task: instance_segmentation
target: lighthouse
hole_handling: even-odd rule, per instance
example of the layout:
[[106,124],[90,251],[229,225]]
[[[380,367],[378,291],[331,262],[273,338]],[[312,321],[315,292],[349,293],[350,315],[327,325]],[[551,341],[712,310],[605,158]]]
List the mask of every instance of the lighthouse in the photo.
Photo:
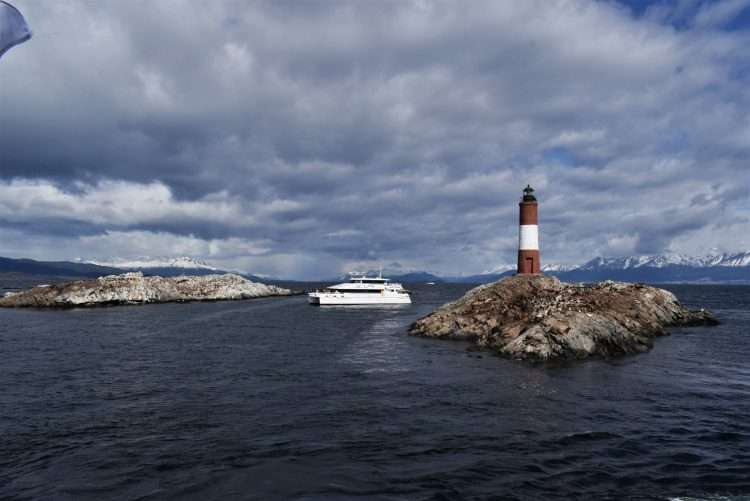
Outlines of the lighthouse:
[[519,244],[517,274],[538,274],[541,270],[539,244],[537,213],[538,204],[536,198],[533,194],[534,190],[529,184],[523,191],[523,195],[522,199],[519,203],[520,216],[519,225]]

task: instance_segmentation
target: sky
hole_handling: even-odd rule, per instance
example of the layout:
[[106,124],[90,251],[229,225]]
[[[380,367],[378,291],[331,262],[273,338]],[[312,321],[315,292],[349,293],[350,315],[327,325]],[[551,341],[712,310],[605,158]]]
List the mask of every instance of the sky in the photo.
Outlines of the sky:
[[286,278],[314,279],[383,266],[391,272],[425,270],[449,276],[493,271],[515,262],[518,242],[518,200],[529,182],[538,196],[542,263],[579,264],[592,258],[672,252],[696,255],[750,250],[750,0],[699,1],[453,0],[336,1],[144,0],[55,1],[15,0],[35,35],[0,58],[0,255],[50,260],[126,258],[187,255],[221,267]]

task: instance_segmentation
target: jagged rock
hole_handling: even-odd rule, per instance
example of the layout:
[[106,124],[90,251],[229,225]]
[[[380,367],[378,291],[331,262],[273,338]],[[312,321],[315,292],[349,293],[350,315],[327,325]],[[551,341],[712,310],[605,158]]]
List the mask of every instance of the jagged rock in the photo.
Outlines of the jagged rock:
[[280,296],[293,294],[290,290],[271,285],[256,283],[234,274],[195,276],[162,277],[156,276],[145,277],[139,272],[100,277],[96,279],[68,282],[56,285],[36,287],[30,290],[0,298],[0,307],[71,307],[105,305],[197,301],[233,300],[272,296]]
[[653,337],[666,335],[665,326],[714,325],[719,322],[706,310],[692,311],[684,308],[673,294],[665,290],[639,284],[620,283],[608,281],[593,285],[563,283],[554,277],[539,275],[518,275],[474,288],[457,301],[447,304],[411,325],[410,334],[431,337],[471,340],[478,346],[512,358],[537,361],[603,356],[607,357],[647,351],[651,348]]

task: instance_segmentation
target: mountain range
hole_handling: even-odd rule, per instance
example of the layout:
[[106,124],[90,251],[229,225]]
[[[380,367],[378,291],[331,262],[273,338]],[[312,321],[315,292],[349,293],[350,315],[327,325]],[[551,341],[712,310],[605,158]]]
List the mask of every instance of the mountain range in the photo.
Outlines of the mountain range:
[[[566,281],[592,282],[606,280],[652,283],[685,282],[750,283],[750,251],[730,254],[713,254],[697,257],[680,254],[668,254],[633,256],[610,258],[597,257],[579,265],[548,264],[543,266],[542,271]],[[391,275],[391,279],[406,282],[489,283],[504,277],[515,274],[515,267],[507,266],[488,273],[465,276],[450,276],[442,277],[425,272],[415,272],[399,275]]]
[[125,260],[127,259],[116,258],[104,261],[85,261],[88,263],[108,267],[123,269],[137,269],[172,268],[181,269],[202,269],[214,272],[219,268],[209,265],[208,263],[185,256],[181,257],[165,258],[152,258],[148,257],[144,258]]
[[17,259],[0,257],[0,273],[29,275],[34,276],[74,278],[93,278],[105,275],[118,274],[134,271],[139,271],[148,276],[159,276],[168,277],[182,275],[200,275],[234,273],[241,275],[253,281],[269,281],[256,276],[234,270],[225,270],[212,266],[207,263],[187,257],[165,258],[145,258],[132,260],[116,259],[101,261],[38,261],[30,259]]
[[[713,254],[697,257],[680,254],[668,254],[633,256],[610,258],[598,257],[576,266],[548,264],[543,267],[543,272],[567,281],[589,282],[607,280],[653,283],[684,282],[727,283],[750,283],[750,251],[730,254]],[[0,273],[52,277],[95,277],[132,271],[140,271],[147,275],[173,276],[180,275],[201,275],[230,272],[242,275],[254,281],[273,281],[268,278],[230,270],[224,270],[190,257],[162,258],[147,258],[132,260],[113,259],[98,261],[41,261],[0,257]],[[385,275],[395,281],[406,283],[488,283],[516,273],[509,265],[488,273],[463,276],[442,276],[425,271],[414,271],[407,273],[389,272]],[[378,273],[370,271],[370,275]]]

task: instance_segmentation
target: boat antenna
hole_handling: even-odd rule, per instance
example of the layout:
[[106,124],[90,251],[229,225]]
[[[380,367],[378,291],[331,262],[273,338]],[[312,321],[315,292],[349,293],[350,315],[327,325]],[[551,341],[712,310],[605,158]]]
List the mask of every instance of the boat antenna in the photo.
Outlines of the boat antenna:
[[382,263],[380,263],[379,272],[379,277],[377,278],[382,278]]

